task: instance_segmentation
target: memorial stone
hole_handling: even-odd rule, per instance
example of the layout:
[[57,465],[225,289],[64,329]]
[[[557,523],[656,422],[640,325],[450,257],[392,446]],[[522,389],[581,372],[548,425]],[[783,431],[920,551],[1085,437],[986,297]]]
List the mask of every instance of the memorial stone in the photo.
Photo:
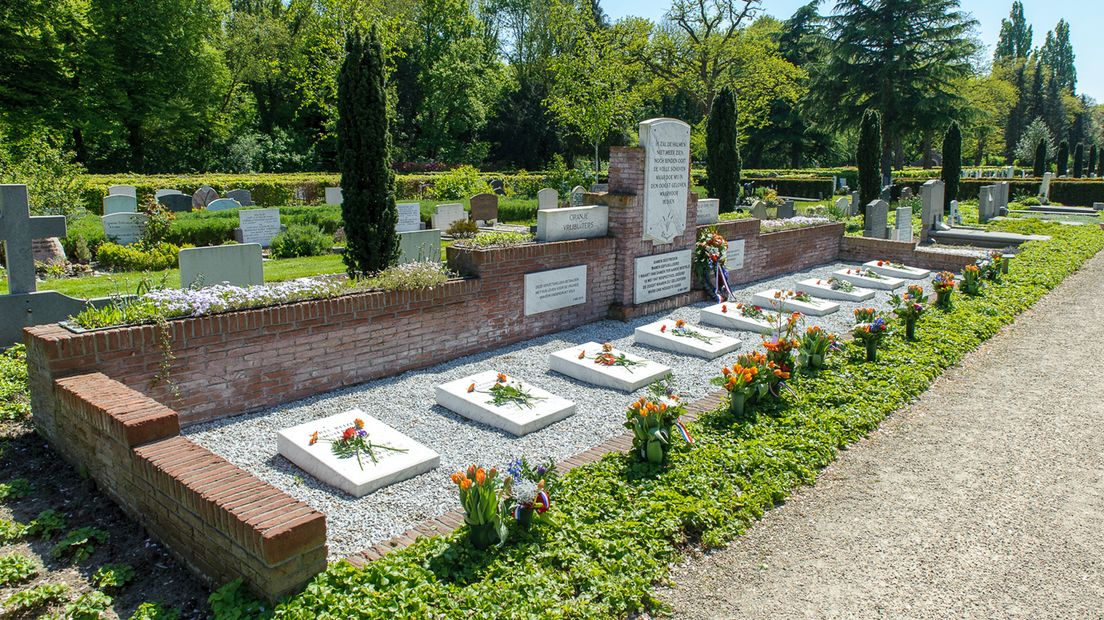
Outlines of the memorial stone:
[[674,239],[685,232],[687,225],[687,208],[690,183],[690,128],[687,123],[672,119],[652,119],[639,124],[639,143],[645,149],[643,239],[662,244],[671,243]]
[[242,189],[235,189],[226,193],[226,198],[234,200],[243,206],[254,206],[254,204],[250,190]]
[[189,212],[192,210],[192,197],[181,194],[166,194],[157,198],[157,201],[167,210],[174,213]]
[[101,217],[105,236],[117,243],[123,245],[129,245],[138,241],[141,237],[148,222],[148,215],[141,213],[114,213]]
[[219,199],[218,192],[208,186],[202,186],[192,195],[193,205],[193,210],[198,209],[205,208],[212,202]]
[[324,191],[325,195],[324,201],[328,205],[341,205],[343,202],[342,188],[338,187],[326,187]]
[[666,253],[635,258],[635,269],[634,304],[640,304],[688,292],[691,285],[691,267],[692,259],[690,249]]
[[895,240],[902,241],[911,242],[913,237],[912,222],[912,209],[906,206],[896,208],[895,217]]
[[874,238],[885,239],[888,222],[888,203],[884,200],[879,199],[871,202],[867,207],[864,219],[864,236]]
[[778,219],[787,219],[795,217],[796,214],[794,201],[790,200],[786,200],[783,204],[778,207],[777,214]]
[[243,209],[238,212],[239,220],[239,226],[241,233],[240,242],[246,244],[258,244],[264,247],[269,247],[274,237],[280,233],[281,229],[280,212],[279,208],[267,208],[263,209]]
[[1050,188],[1051,182],[1054,178],[1054,174],[1050,172],[1044,173],[1040,188],[1039,196],[1040,196],[1044,204],[1049,204],[1050,198]]
[[720,209],[719,199],[699,199],[697,203],[697,212],[696,223],[698,226],[716,224],[719,220],[719,207]]
[[580,265],[571,267],[525,274],[524,279],[524,312],[527,316],[560,309],[585,303],[587,298],[587,265]]
[[470,199],[471,211],[471,218],[477,222],[477,224],[484,226],[490,226],[497,222],[498,216],[498,195],[491,193],[482,193],[474,196]]
[[441,231],[437,229],[422,230],[398,233],[400,252],[399,263],[404,264],[414,262],[441,262]]
[[559,198],[557,190],[550,188],[545,188],[538,191],[537,195],[538,205],[538,210],[550,209],[554,209],[558,207],[558,202]]
[[443,232],[447,232],[455,222],[468,219],[466,213],[462,204],[456,203],[450,203],[436,206],[435,212],[431,219],[431,224],[433,229],[437,229]]
[[180,190],[172,189],[159,189],[155,191],[154,198],[159,199],[164,196],[173,195],[184,195]]
[[126,194],[116,194],[106,196],[103,200],[103,214],[108,215],[118,213],[133,213],[137,212],[137,202],[134,197]]
[[608,206],[586,206],[582,207],[557,208],[539,210],[537,214],[537,230],[536,237],[537,241],[546,242],[599,237],[605,237],[608,231]]
[[3,246],[10,294],[34,293],[36,289],[36,281],[33,246],[33,242],[38,239],[66,237],[66,221],[64,216],[30,216],[29,200],[26,185],[0,185],[0,242]]
[[571,190],[570,205],[571,207],[583,206],[586,190],[581,186],[576,186]]
[[935,229],[937,219],[943,215],[943,206],[945,194],[945,184],[938,180],[928,180],[920,189],[922,205],[921,218],[921,229],[920,234],[922,242],[926,242],[930,232]]
[[137,190],[135,186],[127,185],[113,185],[108,188],[108,195],[122,195],[137,199]]
[[751,216],[754,218],[763,220],[768,218],[766,206],[764,202],[756,200],[753,204],[751,210]]
[[396,205],[398,216],[396,227],[396,232],[406,232],[417,231],[421,229],[421,215],[419,203],[400,203]]
[[230,285],[242,287],[264,284],[262,253],[261,245],[253,243],[247,243],[182,249],[179,253],[179,263],[182,289],[201,288],[225,283]]
[[210,202],[206,208],[208,211],[215,212],[241,208],[242,205],[235,200],[225,198],[221,198]]

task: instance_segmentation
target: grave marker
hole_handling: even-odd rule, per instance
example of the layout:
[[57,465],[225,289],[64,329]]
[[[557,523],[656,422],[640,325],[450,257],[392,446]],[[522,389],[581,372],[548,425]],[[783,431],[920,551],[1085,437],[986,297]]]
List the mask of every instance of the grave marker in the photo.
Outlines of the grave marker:
[[164,196],[175,195],[184,195],[180,190],[172,189],[159,189],[155,191],[154,196],[155,200],[160,198]]
[[926,242],[930,233],[936,226],[936,222],[943,214],[943,209],[945,193],[945,184],[938,180],[928,180],[920,189],[922,203],[920,236],[922,242]]
[[141,237],[148,222],[148,215],[141,213],[115,213],[101,217],[105,236],[117,243],[123,245],[129,245],[138,241]]
[[777,219],[787,219],[795,217],[796,214],[794,201],[790,200],[786,200],[783,204],[778,207],[777,212]]
[[767,219],[768,215],[765,203],[762,201],[756,200],[753,204],[750,212],[752,217],[761,220]]
[[639,143],[645,149],[643,238],[661,244],[671,243],[675,238],[684,233],[687,225],[687,209],[690,178],[690,126],[683,121],[659,118],[641,122],[639,128]]
[[342,188],[338,187],[325,187],[325,203],[328,205],[339,205],[343,204],[343,197]]
[[859,202],[860,198],[860,192],[856,191],[850,193],[850,216],[854,216],[859,214],[860,208]]
[[402,232],[398,232],[400,252],[399,263],[404,264],[414,262],[441,262],[441,231],[437,229],[424,230]]
[[182,288],[205,287],[226,283],[234,286],[245,287],[264,284],[262,250],[260,244],[247,243],[182,249],[179,253],[179,263]]
[[988,222],[991,218],[995,216],[997,211],[997,203],[998,188],[995,186],[983,186],[980,190],[979,196],[978,215],[978,221],[983,224]]
[[711,225],[719,222],[719,199],[699,199],[697,203],[697,210],[696,225]]
[[1051,182],[1054,178],[1054,174],[1050,172],[1046,172],[1043,176],[1040,188],[1039,196],[1040,196],[1044,204],[1048,204],[1050,200],[1050,188]]
[[879,199],[871,202],[867,207],[864,222],[864,231],[863,236],[872,238],[885,239],[888,225],[888,204],[885,200]]
[[898,207],[895,212],[895,240],[902,241],[911,242],[913,237],[912,222],[912,208],[907,207]]
[[631,392],[646,386],[670,373],[670,368],[666,366],[614,348],[610,353],[615,356],[623,355],[632,362],[638,362],[631,369],[618,365],[608,366],[595,363],[595,358],[603,353],[603,345],[596,342],[588,342],[581,345],[555,352],[550,355],[550,369],[578,380],[600,386]]
[[254,204],[250,190],[242,189],[233,189],[226,193],[226,198],[237,201],[241,206],[254,206]]
[[258,244],[264,247],[270,247],[273,238],[281,232],[280,212],[279,208],[266,208],[262,209],[244,209],[239,211],[240,242],[246,244]]
[[221,198],[210,202],[206,208],[208,211],[215,212],[241,208],[241,204],[234,200],[225,198]]
[[166,194],[157,198],[158,203],[171,212],[178,213],[192,211],[192,197],[181,194]]
[[845,216],[851,216],[850,202],[847,197],[840,197],[835,204],[836,209]]
[[103,200],[103,214],[108,215],[116,213],[133,213],[137,212],[137,202],[135,198],[131,196],[123,194],[107,195]]
[[585,303],[587,298],[587,265],[580,265],[571,267],[525,274],[524,279],[524,312],[527,316],[560,309]]
[[688,292],[691,286],[691,273],[692,251],[688,249],[662,254],[638,257],[634,260],[634,304],[640,304]]
[[198,209],[205,208],[212,202],[219,199],[218,192],[208,186],[202,186],[192,195],[193,206],[193,210]]
[[[634,342],[639,345],[645,345],[683,355],[699,357],[711,360],[736,350],[741,342],[731,337],[690,325],[679,327],[675,320],[660,320],[634,329]],[[687,329],[693,331],[693,336],[679,334]]]
[[456,203],[436,205],[435,212],[431,218],[431,222],[432,228],[437,229],[443,232],[447,232],[455,222],[459,221],[468,220],[467,215],[462,204]]
[[[496,370],[489,370],[437,386],[435,392],[437,404],[466,418],[503,430],[518,437],[538,430],[574,414],[576,409],[575,404],[529,383],[507,375],[500,375]],[[527,406],[510,401],[502,405],[495,405],[490,390],[495,384],[509,385],[530,394],[534,400]]]
[[557,190],[549,188],[545,188],[537,191],[538,210],[555,209],[559,206],[558,202],[559,198]]
[[64,216],[30,216],[29,202],[26,185],[0,185],[0,242],[4,247],[9,294],[35,293],[36,289],[36,282],[33,247],[33,242],[37,239],[66,237],[66,222]]
[[576,207],[544,209],[537,212],[537,230],[536,237],[537,241],[547,242],[602,237],[607,236],[608,228],[609,206],[585,206]]
[[726,269],[730,271],[744,268],[745,256],[745,239],[739,239],[728,242],[728,250],[726,256]]
[[108,188],[108,195],[119,195],[128,196],[136,199],[136,187],[131,185],[113,185]]
[[583,206],[586,190],[581,186],[575,186],[571,191],[570,202],[570,206]]
[[489,226],[497,223],[498,215],[498,195],[491,193],[483,193],[472,197],[470,200],[471,210],[471,218],[477,222],[477,224],[484,226]]
[[950,203],[950,213],[949,217],[951,225],[961,225],[962,221],[957,200],[952,200]]
[[396,227],[396,232],[406,232],[417,231],[421,229],[421,216],[419,203],[400,203],[396,205],[398,216]]

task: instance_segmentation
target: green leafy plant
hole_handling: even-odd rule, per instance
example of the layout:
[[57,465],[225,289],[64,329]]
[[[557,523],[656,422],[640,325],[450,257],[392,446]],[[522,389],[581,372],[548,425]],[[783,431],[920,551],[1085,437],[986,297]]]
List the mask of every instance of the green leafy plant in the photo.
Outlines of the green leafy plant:
[[416,290],[435,287],[445,283],[454,276],[444,264],[430,261],[408,263],[385,269],[369,281],[370,285],[383,290]]
[[641,398],[629,406],[624,426],[633,433],[633,447],[632,454],[640,461],[656,465],[666,462],[674,434],[680,434],[689,446],[695,442],[679,418],[685,411],[684,407],[678,400],[677,395],[667,395],[664,388],[662,397],[655,395],[658,390],[651,390],[652,396]]
[[470,219],[456,220],[450,225],[446,232],[447,235],[456,239],[468,239],[473,238],[479,234],[479,229],[476,223]]
[[64,584],[43,584],[18,591],[11,595],[4,603],[4,609],[6,613],[13,617],[26,614],[63,600],[69,588]]
[[488,470],[472,464],[466,471],[453,473],[450,479],[458,486],[460,502],[465,512],[465,521],[469,529],[469,539],[475,548],[485,548],[495,544],[500,545],[505,543],[508,533],[504,520],[505,506],[504,502],[511,494],[512,479],[499,476],[496,467]]
[[128,564],[109,563],[101,566],[93,573],[92,578],[93,583],[99,588],[105,590],[118,589],[123,587],[133,579],[135,575],[134,569]]
[[62,617],[66,620],[99,620],[104,617],[104,613],[111,607],[113,600],[110,596],[95,590],[80,594],[76,599],[65,605]]
[[[455,247],[469,247],[482,249],[500,247],[510,247],[527,244],[533,242],[533,238],[532,234],[506,231],[494,231],[492,232],[480,232],[473,237],[459,240],[455,243]],[[474,226],[474,222],[470,223]]]
[[[170,606],[165,606],[156,602],[144,602],[137,607],[134,613],[130,616],[130,620],[178,620],[180,614],[178,610]],[[216,616],[219,617],[232,617],[230,616]]]
[[28,480],[21,478],[16,478],[4,483],[0,483],[0,501],[15,500],[23,498],[29,495],[33,492],[33,486]]
[[51,551],[51,556],[59,559],[66,558],[78,563],[88,559],[95,552],[96,546],[107,542],[109,536],[106,531],[91,527],[82,527],[71,531],[55,544]]
[[26,349],[23,344],[16,344],[0,354],[0,421],[11,421],[23,419],[30,414],[30,404],[27,382]]
[[0,588],[25,581],[38,574],[40,568],[36,561],[26,555],[18,554],[9,554],[11,555],[0,556]]
[[980,295],[984,286],[981,268],[976,264],[965,266],[963,273],[963,279],[960,283],[959,287],[961,291],[967,295],[974,296]]
[[830,351],[838,345],[838,339],[836,335],[815,325],[807,328],[800,340],[800,345],[798,349],[798,358],[802,369],[810,373],[815,373],[827,367],[827,357]]
[[178,263],[178,255],[181,247],[168,243],[160,243],[148,246],[140,245],[122,245],[111,242],[107,242],[100,245],[95,257],[101,268],[119,271],[161,271],[175,267]]
[[487,181],[482,178],[478,170],[469,165],[461,165],[435,177],[430,192],[431,196],[437,200],[450,201],[464,200],[481,193],[489,193],[493,190]]
[[278,259],[325,255],[329,251],[332,245],[332,238],[324,233],[318,227],[306,225],[293,225],[273,238],[270,249],[273,257]]
[[6,544],[17,541],[23,537],[27,532],[27,526],[14,521],[4,519],[0,519],[0,544]]

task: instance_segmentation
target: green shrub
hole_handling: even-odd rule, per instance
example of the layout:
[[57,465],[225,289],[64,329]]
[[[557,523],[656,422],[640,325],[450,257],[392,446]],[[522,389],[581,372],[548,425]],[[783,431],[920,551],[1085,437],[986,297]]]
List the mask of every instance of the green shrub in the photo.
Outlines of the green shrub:
[[108,533],[100,529],[89,527],[83,527],[71,531],[54,546],[51,551],[51,556],[55,558],[69,558],[74,562],[80,562],[89,558],[94,552],[97,545],[106,543],[108,539]]
[[126,564],[105,564],[97,569],[92,576],[93,583],[99,588],[105,590],[122,588],[135,577],[134,569],[130,566]]
[[25,555],[19,554],[12,554],[10,555],[0,556],[0,588],[28,580],[39,572],[39,566],[33,559]]
[[457,239],[462,239],[474,237],[479,231],[477,224],[469,219],[454,221],[445,233],[450,236]]
[[64,584],[42,584],[34,587],[15,592],[4,603],[4,611],[12,617],[23,615],[28,615],[33,611],[64,599],[69,588]]
[[27,526],[17,522],[0,518],[0,545],[7,544],[20,540],[27,532]]
[[492,188],[487,181],[482,178],[478,170],[471,166],[462,165],[438,176],[433,183],[431,194],[436,200],[465,200],[477,194],[491,192]]
[[116,271],[161,271],[175,267],[178,262],[179,247],[170,243],[161,243],[157,245],[145,248],[138,244],[129,246],[120,245],[112,242],[108,242],[101,245],[97,253],[97,261],[101,268]]
[[23,498],[29,495],[33,490],[33,486],[28,480],[21,478],[17,478],[4,483],[0,483],[0,501],[15,500]]
[[138,606],[134,613],[130,616],[130,620],[178,620],[179,616],[179,611],[172,607],[164,606],[159,603],[153,602],[145,602]]
[[30,403],[27,382],[26,350],[24,344],[16,344],[0,354],[0,421],[11,421],[23,419],[30,414]]
[[99,620],[103,618],[105,613],[111,606],[113,601],[111,597],[101,592],[93,590],[80,595],[74,600],[65,605],[62,617],[66,620]]
[[316,227],[304,225],[292,225],[285,231],[280,233],[271,241],[271,252],[273,257],[280,259],[322,255],[328,252],[332,246],[332,236],[326,235]]
[[55,533],[65,529],[67,522],[65,515],[60,511],[53,509],[48,509],[41,512],[31,523],[28,527],[28,534],[34,535],[44,539],[52,538]]

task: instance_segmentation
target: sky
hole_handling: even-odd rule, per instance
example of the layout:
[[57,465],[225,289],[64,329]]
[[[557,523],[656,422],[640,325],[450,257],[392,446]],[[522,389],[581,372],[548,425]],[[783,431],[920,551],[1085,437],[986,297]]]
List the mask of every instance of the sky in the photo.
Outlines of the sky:
[[[1076,59],[1075,64],[1078,75],[1078,92],[1087,94],[1099,103],[1104,103],[1104,63],[1098,60],[1104,58],[1104,39],[1101,35],[1101,29],[1104,25],[1104,2],[1097,0],[1022,0],[1027,20],[1034,28],[1034,46],[1041,46],[1048,30],[1053,30],[1059,19],[1064,18],[1070,23],[1071,39]],[[1013,0],[962,0],[962,8],[971,13],[978,22],[982,41],[989,49],[990,56],[999,35],[1001,20],[1008,17]],[[659,20],[670,6],[670,0],[602,0],[601,4],[608,15],[615,20],[630,15]],[[810,0],[763,0],[762,5],[766,13],[784,20]],[[827,13],[834,5],[834,0],[824,0],[821,5],[821,13]]]

